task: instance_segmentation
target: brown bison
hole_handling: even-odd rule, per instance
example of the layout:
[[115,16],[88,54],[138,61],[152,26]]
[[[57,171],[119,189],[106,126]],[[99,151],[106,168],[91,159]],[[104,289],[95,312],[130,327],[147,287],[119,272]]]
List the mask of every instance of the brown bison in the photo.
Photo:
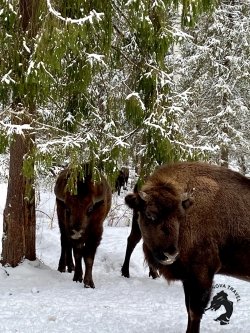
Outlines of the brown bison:
[[[84,281],[84,286],[94,288],[95,286],[92,277],[92,269],[96,250],[100,243],[103,231],[103,222],[109,211],[111,204],[111,189],[103,175],[99,183],[94,183],[91,174],[86,171],[85,178],[78,174],[77,179],[76,189],[75,193],[71,191],[67,188],[71,173],[70,169],[65,169],[59,175],[56,182],[54,190],[56,197],[58,221],[61,234],[61,254],[58,269],[61,272],[65,272],[66,266],[69,272],[75,270],[73,281],[81,282]],[[85,274],[83,280],[82,261],[83,257],[85,264]],[[72,257],[72,249],[74,254],[75,266]]]
[[[129,269],[130,259],[133,252],[136,246],[142,238],[141,233],[138,222],[139,214],[139,213],[135,208],[133,211],[132,225],[130,234],[127,239],[127,244],[125,257],[121,270],[122,276],[129,278],[130,276]],[[157,272],[158,271],[154,269],[154,267],[149,266],[149,277],[151,277],[154,279],[158,277],[159,276]],[[134,193],[138,193],[138,187],[136,183],[134,190]]]
[[120,194],[121,188],[125,189],[123,190],[127,189],[129,174],[129,168],[125,167],[122,167],[120,171],[119,169],[119,172],[115,182],[115,189],[118,193],[119,196]]
[[143,248],[147,262],[158,270],[168,281],[175,280],[182,280],[188,317],[187,333],[198,333],[202,316],[210,298],[214,275],[218,273],[228,275],[250,281],[250,180],[238,173],[222,167],[214,166],[208,164],[183,162],[159,167],[149,178],[140,192],[127,195],[125,199],[128,206],[139,211],[139,224],[143,240]]

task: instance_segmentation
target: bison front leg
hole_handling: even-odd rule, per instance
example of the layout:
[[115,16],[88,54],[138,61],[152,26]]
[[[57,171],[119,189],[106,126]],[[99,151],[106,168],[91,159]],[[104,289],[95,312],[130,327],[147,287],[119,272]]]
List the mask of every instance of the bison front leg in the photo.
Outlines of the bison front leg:
[[78,246],[74,246],[73,248],[75,261],[75,271],[73,279],[73,281],[80,282],[84,281],[83,280],[82,260],[82,247]]
[[62,234],[61,237],[61,253],[58,266],[58,271],[63,272],[67,271],[66,270],[66,253],[67,245],[65,237]]
[[68,272],[72,272],[74,269],[74,265],[72,257],[72,246],[70,242],[64,234],[61,234],[61,255],[59,261],[58,267],[58,271],[63,272],[67,271],[66,270],[66,266],[68,268]]
[[100,242],[98,241],[99,242],[94,242],[91,244],[86,244],[84,250],[84,254],[83,254],[85,265],[84,286],[86,288],[95,288],[95,287],[92,276],[92,272],[94,261],[96,250]]
[[86,256],[88,257],[84,257],[84,260],[86,269],[84,277],[84,287],[87,288],[95,288],[95,287],[92,276],[92,269],[94,261],[94,257],[92,256]]
[[192,277],[187,280],[183,281],[183,285],[185,296],[185,302],[187,310],[188,316],[188,323],[186,333],[200,333],[200,323],[205,309],[210,299],[212,283],[212,279],[208,278],[206,280],[201,281],[195,277]]
[[65,204],[60,200],[56,199],[57,206],[57,210],[58,222],[60,230],[61,238],[61,255],[59,261],[58,267],[58,271],[62,272],[66,272],[66,267],[68,267],[68,272],[70,272],[74,269],[74,265],[72,257],[72,247],[71,240],[67,237],[67,233],[65,229],[65,225],[67,224],[67,212]]

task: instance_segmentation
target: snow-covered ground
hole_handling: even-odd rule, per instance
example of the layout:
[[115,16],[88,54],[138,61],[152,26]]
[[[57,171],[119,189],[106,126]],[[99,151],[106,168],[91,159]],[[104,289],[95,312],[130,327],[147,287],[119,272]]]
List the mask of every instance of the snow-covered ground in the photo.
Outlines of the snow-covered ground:
[[[0,267],[0,333],[57,333],[61,332],[106,333],[164,333],[184,333],[186,328],[187,318],[184,302],[184,296],[181,283],[177,282],[168,285],[166,281],[162,278],[154,280],[148,277],[148,269],[144,263],[141,243],[137,246],[132,256],[130,269],[131,279],[122,277],[120,271],[125,252],[127,239],[131,229],[127,225],[131,215],[130,211],[126,208],[123,201],[124,193],[119,197],[114,193],[112,211],[106,222],[102,241],[98,249],[93,270],[93,277],[96,289],[85,289],[82,284],[73,282],[73,274],[57,272],[57,268],[60,251],[59,233],[55,213],[55,199],[52,191],[45,190],[40,192],[40,201],[37,211],[37,255],[38,259],[34,262],[25,261],[16,268]],[[221,326],[215,319],[226,310],[223,306],[217,311],[208,310],[204,315],[201,326],[201,332],[207,333],[216,332],[245,333],[250,332],[250,284],[236,279],[216,275],[214,295],[223,290],[227,292],[229,300],[233,301],[233,312],[229,325]],[[2,228],[2,214],[5,203],[6,189],[6,184],[0,184],[0,228]]]

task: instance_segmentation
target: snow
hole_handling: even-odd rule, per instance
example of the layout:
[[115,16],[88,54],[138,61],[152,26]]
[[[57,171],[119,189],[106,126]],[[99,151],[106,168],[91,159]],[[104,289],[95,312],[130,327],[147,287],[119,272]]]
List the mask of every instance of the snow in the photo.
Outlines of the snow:
[[[160,333],[164,332],[173,333],[183,333],[186,329],[187,317],[184,302],[184,295],[180,281],[169,284],[162,278],[154,280],[148,277],[148,269],[145,264],[140,242],[132,255],[129,279],[122,277],[120,271],[125,253],[127,238],[130,232],[130,227],[126,226],[131,218],[131,212],[124,206],[124,194],[128,193],[124,190],[120,197],[113,195],[113,205],[110,216],[105,223],[103,238],[97,252],[93,270],[93,277],[96,289],[85,289],[82,284],[72,282],[73,273],[61,273],[57,271],[60,249],[60,241],[55,212],[55,200],[52,189],[40,192],[40,201],[37,210],[37,260],[33,262],[26,260],[16,268],[0,267],[0,312],[1,316],[0,333],[56,333],[60,332],[109,333]],[[250,332],[249,310],[250,306],[250,284],[240,280],[216,275],[214,292],[216,293],[223,285],[228,291],[229,299],[233,301],[234,309],[229,325],[222,326],[214,320],[224,311],[223,307],[215,312],[207,311],[202,319],[201,332],[205,333],[218,332]],[[0,216],[1,220],[5,203],[6,191],[6,184],[0,184]],[[233,289],[232,293],[229,288]]]
[[92,24],[94,19],[98,21],[100,21],[104,15],[103,13],[98,13],[94,10],[90,11],[90,13],[89,15],[79,19],[66,18],[62,17],[61,13],[60,13],[53,8],[50,0],[47,0],[47,5],[49,12],[62,21],[67,22],[65,23],[76,24],[81,25],[86,23],[87,22],[91,23]]

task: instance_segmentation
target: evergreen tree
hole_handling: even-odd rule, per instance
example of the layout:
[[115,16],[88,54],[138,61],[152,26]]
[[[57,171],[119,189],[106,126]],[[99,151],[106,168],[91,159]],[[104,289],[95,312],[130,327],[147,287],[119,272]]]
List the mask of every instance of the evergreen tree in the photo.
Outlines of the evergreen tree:
[[244,162],[245,157],[249,155],[249,125],[250,107],[248,95],[250,82],[249,77],[250,70],[249,51],[250,25],[249,21],[250,5],[248,1],[235,1],[222,1],[220,5],[212,15],[204,14],[193,29],[188,31],[190,35],[182,45],[177,63],[178,71],[178,84],[180,90],[189,89],[189,100],[183,125],[190,136],[190,143],[208,148],[208,156],[219,163],[227,166],[230,160],[238,160],[240,165],[245,169]]
[[[10,149],[10,169],[7,199],[4,214],[4,226],[2,263],[15,266],[24,258],[35,259],[35,171],[45,162],[48,168],[55,163],[66,163],[77,169],[84,161],[91,161],[95,167],[102,167],[111,175],[121,155],[123,160],[132,153],[134,159],[138,158],[143,171],[148,164],[147,173],[153,165],[187,156],[186,147],[179,144],[186,141],[178,127],[178,115],[172,105],[172,75],[167,66],[165,57],[172,43],[171,22],[171,13],[177,10],[177,1],[136,0],[130,1],[69,0],[65,1],[10,0],[0,0],[0,38],[1,42],[0,59],[0,97],[2,105],[1,129],[9,135]],[[214,3],[208,0],[190,1],[184,0],[180,2],[183,7],[182,21],[191,23],[198,14]]]
[[[66,103],[68,107],[77,96],[82,82],[82,91],[86,90],[92,71],[90,50],[96,45],[94,26],[101,30],[103,37],[98,45],[102,50],[106,48],[107,30],[105,24],[109,21],[109,13],[103,27],[99,22],[104,14],[100,14],[83,1],[68,1],[61,5],[62,14],[48,4],[51,14],[48,13],[46,4],[41,1],[31,0],[10,1],[4,0],[1,7],[1,39],[3,45],[0,64],[2,85],[0,90],[0,94],[3,105],[4,127],[11,133],[10,140],[10,160],[8,190],[4,215],[2,263],[15,266],[24,258],[32,260],[36,259],[35,248],[35,209],[34,164],[39,156],[37,149],[41,138],[48,140],[48,132],[50,136],[63,132],[58,124],[53,128],[44,117],[50,107],[57,98],[63,98],[65,91],[68,91]],[[80,77],[74,74],[81,71],[81,81],[76,80]],[[96,5],[93,1],[93,6],[103,6],[98,0]],[[72,17],[63,17],[63,13],[72,15]],[[72,65],[76,67],[72,75]],[[53,117],[51,108],[49,118]],[[106,3],[105,8],[108,13],[108,7]],[[57,52],[54,56],[55,45]],[[35,140],[35,134],[37,138],[37,144]],[[97,29],[96,35],[100,34]],[[82,52],[83,56],[79,57]],[[53,103],[49,104],[52,99]]]
[[[20,0],[18,8],[14,9],[10,2],[6,2],[2,12],[5,10],[6,14],[4,23],[5,27],[5,33],[2,37],[4,49],[10,51],[9,57],[2,57],[2,68],[5,64],[5,69],[7,73],[2,79],[3,83],[1,94],[6,102],[11,97],[10,127],[13,131],[13,135],[10,143],[10,156],[9,177],[7,197],[3,220],[3,240],[2,263],[15,266],[25,257],[33,261],[36,257],[35,250],[35,194],[33,185],[34,175],[32,162],[29,163],[29,155],[33,148],[35,139],[33,134],[30,129],[30,125],[34,116],[36,111],[35,94],[35,88],[26,76],[29,68],[30,55],[34,46],[34,39],[37,33],[39,24],[38,17],[39,13],[40,1],[36,1]],[[25,161],[31,166],[29,175],[22,172]],[[12,90],[7,89],[11,84]]]

